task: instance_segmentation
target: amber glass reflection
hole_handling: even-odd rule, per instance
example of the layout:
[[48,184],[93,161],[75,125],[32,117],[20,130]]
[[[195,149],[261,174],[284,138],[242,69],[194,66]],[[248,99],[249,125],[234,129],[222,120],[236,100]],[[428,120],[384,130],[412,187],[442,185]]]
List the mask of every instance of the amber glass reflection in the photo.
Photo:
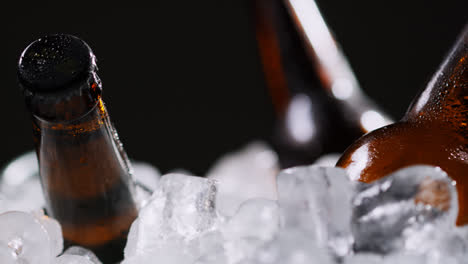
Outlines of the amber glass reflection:
[[352,142],[364,133],[389,123],[388,118],[378,110],[362,93],[352,71],[333,38],[313,1],[282,0],[253,0],[252,5],[255,21],[258,44],[266,80],[277,115],[277,122],[272,140],[273,146],[279,156],[280,162],[283,168],[311,163],[321,155],[334,152],[340,153]]
[[462,36],[427,86],[415,99],[404,117],[397,123],[372,132],[361,138],[348,148],[336,165],[345,168],[353,179],[367,182],[371,182],[384,176],[400,168],[416,164],[427,164],[441,167],[455,180],[459,196],[459,212],[457,225],[468,224],[468,128],[468,27],[465,27]]

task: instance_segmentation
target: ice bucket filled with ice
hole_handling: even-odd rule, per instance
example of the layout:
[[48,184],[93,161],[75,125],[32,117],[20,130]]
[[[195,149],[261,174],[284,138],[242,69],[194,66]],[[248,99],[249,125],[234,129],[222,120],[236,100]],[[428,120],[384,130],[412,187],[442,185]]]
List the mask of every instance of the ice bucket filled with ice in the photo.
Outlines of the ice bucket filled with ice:
[[253,264],[455,263],[468,263],[468,196],[466,175],[468,171],[468,26],[463,32],[426,87],[416,97],[403,118],[395,123],[363,94],[344,56],[334,40],[313,1],[277,1],[251,0],[260,56],[277,118],[270,141],[253,141],[241,149],[219,158],[205,175],[193,175],[183,171],[161,175],[153,165],[128,159],[106,107],[102,84],[97,74],[97,60],[88,44],[76,36],[59,34],[45,36],[31,43],[21,55],[18,68],[19,84],[31,117],[35,150],[15,158],[3,167],[0,177],[0,264]]

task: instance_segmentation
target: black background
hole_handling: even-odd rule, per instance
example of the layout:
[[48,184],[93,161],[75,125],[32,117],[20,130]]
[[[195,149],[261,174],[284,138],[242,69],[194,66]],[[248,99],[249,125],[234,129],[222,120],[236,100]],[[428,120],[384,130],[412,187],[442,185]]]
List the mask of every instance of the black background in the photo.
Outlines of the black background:
[[[97,57],[104,89],[104,99],[129,156],[134,159],[150,162],[165,172],[171,169],[183,167],[201,176],[218,155],[240,147],[252,139],[262,139],[269,135],[273,119],[273,111],[263,79],[252,22],[247,8],[248,0],[226,0],[180,1],[154,1],[153,6],[138,6],[129,2],[124,6],[110,5],[73,1],[73,5],[61,6],[48,2],[33,5],[19,4],[13,7],[1,7],[0,12],[3,35],[1,40],[0,81],[2,92],[0,107],[1,131],[0,165],[33,147],[30,120],[16,82],[16,64],[22,50],[32,41],[47,33],[69,33],[83,38],[93,49]],[[357,1],[317,0],[320,9],[348,58],[365,92],[396,118],[400,118],[419,89],[423,88],[440,63],[468,19],[468,1],[425,1],[421,0],[391,1]]]

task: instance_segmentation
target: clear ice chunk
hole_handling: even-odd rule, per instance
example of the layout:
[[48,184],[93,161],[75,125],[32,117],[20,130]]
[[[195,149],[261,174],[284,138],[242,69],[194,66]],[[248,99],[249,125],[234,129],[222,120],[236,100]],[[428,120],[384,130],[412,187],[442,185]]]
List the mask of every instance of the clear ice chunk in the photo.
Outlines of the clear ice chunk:
[[85,258],[94,264],[102,264],[102,263],[93,252],[85,248],[78,246],[71,246],[73,247],[69,247],[63,254],[64,255],[70,255],[81,256]]
[[142,208],[137,219],[132,225],[125,250],[125,263],[136,263],[151,255],[161,263],[191,263],[198,257],[190,247],[190,243],[198,240],[200,246],[204,243],[210,243],[210,239],[206,237],[208,233],[214,230],[219,218],[215,210],[216,181],[204,178],[174,174],[169,174],[162,177],[155,191],[146,206]]
[[352,211],[351,206],[353,197],[355,193],[354,185],[348,178],[344,170],[339,168],[325,167],[321,167],[312,165],[287,169],[281,172],[278,178],[278,191],[282,225],[286,229],[298,229],[302,232],[306,232],[318,246],[331,248],[337,256],[342,256],[350,252],[353,241],[350,222],[351,224]]
[[261,198],[277,200],[276,180],[276,176],[279,171],[278,160],[275,152],[270,149],[265,143],[259,142],[254,142],[239,151],[227,154],[219,159],[213,166],[208,173],[208,178],[219,180],[219,190],[217,200],[217,207],[219,212],[226,216],[232,216],[243,202],[249,199],[256,198]]
[[455,228],[455,220],[458,212],[457,199],[457,193],[452,182],[440,168],[427,166],[415,166],[403,169],[371,184],[361,184],[359,190],[353,201],[354,206],[352,228],[355,239],[355,250],[360,251],[380,253],[386,254],[394,251],[405,250],[422,253],[437,248],[442,235],[449,233]]
[[49,263],[52,259],[51,252],[53,252],[51,243],[46,230],[32,214],[21,212],[12,211],[0,214],[0,255],[1,263],[28,264],[40,264]]

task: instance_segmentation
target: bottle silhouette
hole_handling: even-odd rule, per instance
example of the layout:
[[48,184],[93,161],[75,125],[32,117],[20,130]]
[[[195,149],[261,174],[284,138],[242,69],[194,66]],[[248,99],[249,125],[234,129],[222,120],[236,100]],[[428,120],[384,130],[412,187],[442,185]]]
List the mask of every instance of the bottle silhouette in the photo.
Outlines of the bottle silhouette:
[[344,56],[334,40],[313,0],[253,0],[252,4],[258,45],[267,85],[276,111],[277,120],[272,139],[272,144],[279,157],[281,168],[313,163],[314,160],[324,154],[336,152],[341,153],[355,140],[367,132],[390,123],[390,119],[384,114],[363,94],[353,73]]
[[96,73],[97,68],[94,55],[88,45],[78,38],[68,35],[49,35],[35,41],[26,48],[19,61],[18,73],[20,86],[24,93],[26,104],[32,115],[34,141],[39,164],[40,177],[47,204],[47,213],[57,219],[61,224],[66,244],[74,244],[83,246],[93,250],[104,263],[114,263],[122,259],[128,229],[137,215],[137,209],[132,195],[134,186],[129,171],[129,162],[111,122],[107,111],[101,98],[101,83]]
[[459,198],[459,214],[457,220],[457,225],[468,224],[468,127],[468,25],[455,46],[426,87],[413,101],[405,115],[399,122],[372,132],[359,139],[347,149],[336,165],[345,168],[353,179],[365,182],[371,182],[384,176],[402,167],[418,164],[425,164],[438,166],[447,172],[451,178],[455,180]]

